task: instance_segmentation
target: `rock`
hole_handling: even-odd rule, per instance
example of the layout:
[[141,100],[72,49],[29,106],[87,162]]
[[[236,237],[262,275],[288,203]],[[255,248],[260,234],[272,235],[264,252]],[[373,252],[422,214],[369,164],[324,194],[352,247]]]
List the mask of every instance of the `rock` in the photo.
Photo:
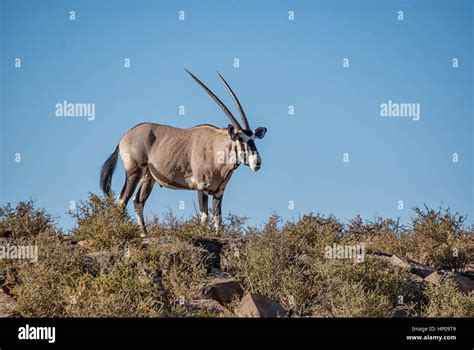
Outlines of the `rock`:
[[240,299],[243,295],[243,290],[241,286],[234,277],[229,274],[219,270],[214,270],[210,275],[212,279],[206,289],[205,296],[212,299],[217,301],[223,305],[229,304],[232,300],[236,299]]
[[77,242],[77,245],[83,248],[89,249],[93,248],[96,243],[94,240],[90,239],[86,239]]
[[0,318],[2,318],[11,317],[15,315],[16,301],[4,291],[0,288]]
[[230,237],[199,237],[193,240],[191,244],[175,238],[175,237],[162,236],[160,237],[151,237],[143,239],[142,244],[143,247],[152,246],[156,246],[165,253],[174,254],[186,249],[193,250],[201,254],[204,258],[209,273],[212,269],[223,269],[227,263],[223,253],[226,248],[227,247],[232,244],[237,244],[242,241],[242,238]]
[[424,281],[435,285],[439,285],[442,277],[446,274],[445,273],[444,271],[434,271],[429,275],[424,278]]
[[443,276],[447,276],[454,281],[457,286],[459,290],[467,294],[474,290],[474,280],[466,276],[461,273],[447,273],[443,271],[436,271],[424,278],[424,281],[435,285],[439,285]]
[[433,268],[429,267],[407,258],[401,257],[394,255],[392,255],[390,259],[390,263],[394,266],[400,267],[403,268],[408,269],[413,273],[423,278],[424,278],[431,274],[435,271]]
[[390,263],[395,266],[407,269],[411,269],[411,265],[406,258],[395,256],[397,255],[392,255],[390,258]]
[[240,317],[260,317],[264,318],[287,317],[287,312],[281,305],[275,301],[265,296],[259,294],[251,293],[247,293],[241,302],[235,313]]
[[168,271],[172,266],[189,257],[192,256],[195,261],[199,261],[209,272],[209,262],[212,258],[209,252],[202,248],[181,240],[175,237],[163,236],[159,237],[151,237],[143,239],[142,244],[136,247],[130,246],[126,255],[133,256],[137,254],[141,254],[141,250],[151,249],[160,253],[158,258],[160,262],[160,265],[164,272]]
[[74,236],[70,235],[58,235],[58,237],[61,241],[62,242],[69,245],[74,245],[78,244],[78,242],[76,238]]
[[210,237],[203,237],[201,238],[197,238],[193,243],[194,245],[204,249],[210,253],[209,264],[210,262],[210,267],[221,269],[221,257],[224,247],[227,243],[223,239]]
[[421,277],[417,275],[412,273],[411,276],[411,280],[414,282],[418,283],[422,283],[424,282],[424,278]]
[[367,254],[377,257],[386,258],[390,258],[394,255],[391,254],[379,251],[375,251],[373,252],[367,252]]
[[474,290],[474,281],[470,278],[459,273],[455,273],[452,278],[455,282],[460,290],[465,293],[469,293]]
[[94,276],[98,275],[102,269],[108,265],[110,261],[110,257],[108,251],[97,251],[99,252],[94,252],[84,255],[82,263],[83,269],[85,272],[89,273]]
[[386,261],[391,265],[405,269],[410,270],[410,272],[422,278],[424,278],[429,275],[433,273],[435,269],[410,259],[401,256],[389,254],[382,252],[374,252],[369,254],[376,258]]
[[411,273],[416,275],[422,278],[426,277],[435,271],[435,269],[417,262],[413,260],[403,257],[382,252],[373,252],[368,255],[373,257],[387,262],[394,267],[398,267],[409,270]]
[[463,270],[462,274],[467,277],[474,279],[474,263],[468,263]]
[[405,306],[401,305],[391,310],[390,314],[389,315],[390,318],[403,318],[414,317],[413,311],[406,308]]
[[191,312],[196,313],[201,313],[210,314],[214,316],[220,315],[227,310],[218,302],[214,300],[204,299],[199,299],[197,300],[192,300],[186,304],[186,308]]
[[474,271],[474,263],[472,262],[470,263],[469,263],[465,266],[464,270],[467,271]]
[[238,249],[238,247],[243,241],[242,237],[201,237],[194,240],[193,243],[196,246],[206,250],[210,256],[209,261],[208,268],[214,268],[224,270],[228,267],[228,262],[224,255],[225,250],[230,247],[234,247],[234,249]]
[[374,251],[376,252],[366,252],[366,258],[369,257],[376,259],[380,261],[383,261],[389,264],[391,264],[391,258],[392,256],[393,255],[378,251]]

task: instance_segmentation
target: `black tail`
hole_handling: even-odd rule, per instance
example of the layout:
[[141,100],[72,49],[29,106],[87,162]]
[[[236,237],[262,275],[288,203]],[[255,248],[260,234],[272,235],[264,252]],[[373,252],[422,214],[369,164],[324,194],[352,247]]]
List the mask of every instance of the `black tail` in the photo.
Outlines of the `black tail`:
[[100,181],[100,186],[105,195],[111,195],[111,186],[112,178],[116,165],[118,157],[119,149],[118,145],[115,150],[104,163],[101,168]]

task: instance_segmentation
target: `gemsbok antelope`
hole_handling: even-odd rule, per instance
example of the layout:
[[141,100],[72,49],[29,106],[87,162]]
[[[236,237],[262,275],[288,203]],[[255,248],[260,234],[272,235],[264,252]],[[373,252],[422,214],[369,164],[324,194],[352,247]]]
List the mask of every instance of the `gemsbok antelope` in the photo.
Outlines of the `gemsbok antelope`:
[[143,214],[144,206],[156,182],[162,187],[185,190],[198,190],[198,199],[202,224],[207,224],[208,212],[208,196],[212,195],[213,214],[214,226],[218,232],[222,226],[221,206],[224,192],[234,170],[241,164],[247,165],[254,171],[259,171],[262,161],[255,144],[255,139],[261,139],[265,136],[267,129],[262,127],[252,130],[240,103],[233,91],[223,77],[217,72],[220,79],[233,99],[242,120],[243,128],[230,111],[212,91],[190,72],[185,70],[210,96],[224,112],[231,122],[226,129],[207,124],[198,125],[190,128],[180,128],[152,123],[144,123],[136,125],[123,136],[115,150],[103,164],[100,176],[100,185],[106,195],[110,195],[112,176],[120,153],[125,169],[126,179],[119,198],[119,205],[125,208],[138,184],[141,184],[133,201],[137,223],[142,227],[142,237],[148,237]]

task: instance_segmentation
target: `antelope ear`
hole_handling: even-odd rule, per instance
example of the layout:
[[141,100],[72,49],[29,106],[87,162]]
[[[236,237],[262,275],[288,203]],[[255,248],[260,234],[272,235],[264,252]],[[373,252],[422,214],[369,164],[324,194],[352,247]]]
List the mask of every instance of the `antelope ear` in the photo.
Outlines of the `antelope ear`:
[[228,127],[228,133],[231,140],[234,141],[237,139],[238,135],[238,133],[236,129],[233,125],[229,124]]
[[258,128],[254,130],[254,136],[259,139],[262,139],[265,135],[267,131],[267,128],[263,127],[258,127]]

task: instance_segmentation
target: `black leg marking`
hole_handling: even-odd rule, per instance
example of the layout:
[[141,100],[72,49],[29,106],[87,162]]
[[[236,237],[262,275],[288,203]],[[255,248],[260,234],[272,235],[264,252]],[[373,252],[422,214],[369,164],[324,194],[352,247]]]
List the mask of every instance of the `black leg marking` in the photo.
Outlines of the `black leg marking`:
[[142,183],[134,200],[134,204],[137,222],[141,227],[143,231],[142,237],[147,237],[147,232],[143,212],[144,206],[146,201],[149,197],[152,191],[154,183],[154,181],[148,174],[142,179]]
[[198,191],[198,199],[200,212],[201,218],[201,224],[207,224],[208,210],[208,195],[206,194],[202,191]]
[[130,175],[126,175],[126,180],[120,195],[119,204],[125,208],[127,206],[128,202],[134,193],[140,179],[140,174],[137,172]]

